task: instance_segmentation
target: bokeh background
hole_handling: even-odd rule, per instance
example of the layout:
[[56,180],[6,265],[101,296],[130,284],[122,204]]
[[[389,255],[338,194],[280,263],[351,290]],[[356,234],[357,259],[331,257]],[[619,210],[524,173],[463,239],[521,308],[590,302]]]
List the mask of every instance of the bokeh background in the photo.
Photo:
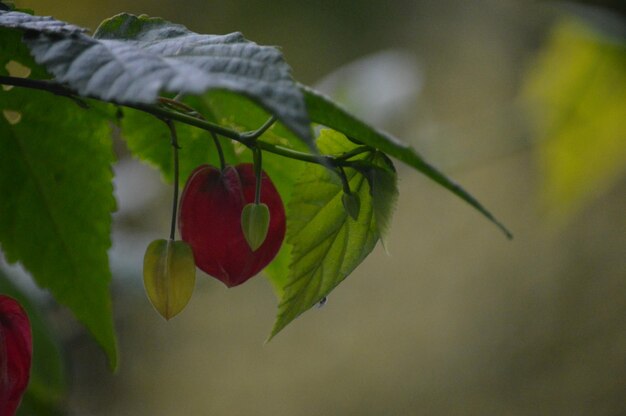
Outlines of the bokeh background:
[[[268,282],[262,276],[231,290],[202,274],[189,307],[169,323],[154,312],[143,291],[141,272],[143,253],[150,240],[167,235],[171,192],[154,169],[129,158],[122,141],[117,141],[116,189],[118,201],[111,258],[114,279],[112,288],[121,359],[118,374],[108,373],[105,357],[73,318],[44,294],[31,289],[63,354],[66,391],[56,411],[42,409],[39,414],[100,415],[611,415],[626,414],[626,20],[621,1],[607,8],[586,8],[580,4],[502,0],[337,1],[189,0],[82,1],[22,0],[16,5],[93,29],[103,19],[123,11],[159,16],[203,33],[242,31],[249,40],[280,46],[297,80],[328,92],[365,119],[407,141],[476,196],[516,234],[511,242],[466,204],[407,167],[399,164],[400,198],[390,234],[388,254],[380,247],[332,294],[324,307],[307,312],[268,344],[263,344],[272,326],[277,301]],[[24,287],[28,278],[5,265],[7,272]]]

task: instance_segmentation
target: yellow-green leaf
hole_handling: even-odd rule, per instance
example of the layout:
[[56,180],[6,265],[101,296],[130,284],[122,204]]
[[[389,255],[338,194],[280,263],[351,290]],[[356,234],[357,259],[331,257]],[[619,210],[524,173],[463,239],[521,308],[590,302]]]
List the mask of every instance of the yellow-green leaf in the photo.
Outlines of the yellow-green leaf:
[[556,25],[544,50],[530,74],[526,86],[525,96],[534,117],[538,140],[537,157],[541,171],[541,197],[547,212],[555,219],[567,220],[618,180],[626,171],[626,129],[624,125],[626,118],[626,46],[601,37],[580,21],[564,20]]

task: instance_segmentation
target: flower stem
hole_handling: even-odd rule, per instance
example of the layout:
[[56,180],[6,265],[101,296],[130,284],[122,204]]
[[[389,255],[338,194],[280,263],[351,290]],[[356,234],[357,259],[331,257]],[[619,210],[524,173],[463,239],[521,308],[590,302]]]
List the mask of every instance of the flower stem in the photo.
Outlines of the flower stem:
[[255,199],[255,203],[256,205],[260,204],[261,191],[262,177],[262,151],[256,147],[252,149],[253,154],[254,168],[256,180]]
[[224,153],[221,145],[218,138],[217,134],[212,131],[210,131],[210,133],[213,139],[218,155],[220,163],[220,170],[223,171],[226,167],[226,165]]
[[179,163],[178,150],[179,148],[175,126],[171,120],[164,120],[170,131],[171,143],[173,148],[174,166],[174,191],[172,208],[172,212],[170,232],[170,240],[174,241],[175,237],[175,232],[177,216],[178,197],[179,185]]

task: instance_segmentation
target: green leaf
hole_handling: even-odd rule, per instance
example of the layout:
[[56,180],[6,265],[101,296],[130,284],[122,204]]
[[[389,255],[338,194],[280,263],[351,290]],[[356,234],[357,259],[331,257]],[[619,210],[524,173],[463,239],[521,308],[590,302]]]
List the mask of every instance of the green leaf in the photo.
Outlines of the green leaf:
[[311,121],[324,125],[344,134],[349,137],[370,146],[398,159],[422,173],[459,197],[468,203],[501,229],[510,239],[512,235],[503,224],[498,221],[482,204],[460,186],[422,158],[413,148],[390,135],[377,130],[356,118],[327,97],[306,86],[301,86]]
[[528,77],[524,96],[534,118],[538,140],[536,155],[541,172],[541,198],[547,213],[555,220],[566,222],[596,198],[609,189],[626,174],[626,130],[624,126],[626,118],[626,45],[608,41],[578,21],[567,19],[560,22],[555,26],[547,44]]
[[[374,247],[379,237],[376,225],[368,182],[363,175],[352,169],[345,169],[351,190],[358,195],[361,205],[358,219],[354,220],[348,215],[342,204],[343,189],[340,181],[333,177],[331,171],[319,165],[308,164],[297,181],[288,209],[287,242],[292,248],[289,276],[284,286],[277,319],[271,334],[270,339],[283,329],[288,323],[323,299],[361,263]],[[342,153],[356,147],[339,133],[329,130],[323,130],[317,142],[318,146],[323,153]]]
[[279,50],[273,47],[261,46],[246,40],[239,32],[221,36],[197,34],[180,25],[157,18],[120,14],[102,22],[93,37],[86,35],[82,29],[53,19],[13,12],[0,12],[0,26],[9,27],[28,31],[24,39],[38,63],[44,65],[55,77],[58,82],[65,84],[82,95],[125,104],[155,103],[160,92],[199,95],[210,89],[224,89],[244,94],[275,115],[302,140],[312,147],[313,143],[306,107],[300,90],[291,77],[290,70]]
[[108,115],[97,106],[87,112],[70,100],[60,99],[48,93],[14,88],[8,91],[0,90],[0,109],[19,116],[10,121],[0,113],[0,196],[0,243],[8,261],[22,263],[40,286],[49,289],[59,302],[69,307],[80,321],[86,326],[107,354],[112,368],[116,366],[116,346],[109,290],[110,275],[107,252],[110,245],[111,213],[114,209],[111,164],[113,160]]
[[58,342],[49,331],[49,325],[42,313],[31,301],[8,280],[0,270],[0,293],[9,295],[18,301],[27,313],[30,321],[34,346],[29,384],[21,403],[18,415],[36,414],[55,415],[60,414],[60,409],[65,399],[67,387],[63,362]]

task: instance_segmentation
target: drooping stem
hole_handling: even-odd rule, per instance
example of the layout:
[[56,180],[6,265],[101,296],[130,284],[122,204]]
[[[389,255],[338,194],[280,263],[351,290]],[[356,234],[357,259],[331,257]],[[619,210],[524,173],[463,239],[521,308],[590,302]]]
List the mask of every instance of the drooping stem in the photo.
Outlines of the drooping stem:
[[218,155],[220,163],[220,167],[221,171],[224,171],[226,164],[224,155],[223,150],[218,138],[217,133],[216,135],[213,131],[209,131],[213,139]]
[[179,184],[179,163],[178,150],[179,148],[176,130],[174,125],[171,120],[164,120],[170,131],[171,143],[173,148],[174,166],[174,191],[172,208],[172,212],[170,234],[170,240],[175,240],[175,234],[177,215],[178,198]]
[[344,169],[342,166],[338,166],[337,171],[342,183],[343,188],[343,192],[347,194],[350,194],[351,192],[348,180]]
[[262,151],[256,147],[252,149],[253,153],[254,168],[256,181],[255,196],[255,204],[260,204],[261,191],[262,177]]
[[336,162],[337,161],[343,161],[351,158],[355,156],[363,153],[370,152],[374,149],[368,146],[360,146],[353,149],[335,157]]

